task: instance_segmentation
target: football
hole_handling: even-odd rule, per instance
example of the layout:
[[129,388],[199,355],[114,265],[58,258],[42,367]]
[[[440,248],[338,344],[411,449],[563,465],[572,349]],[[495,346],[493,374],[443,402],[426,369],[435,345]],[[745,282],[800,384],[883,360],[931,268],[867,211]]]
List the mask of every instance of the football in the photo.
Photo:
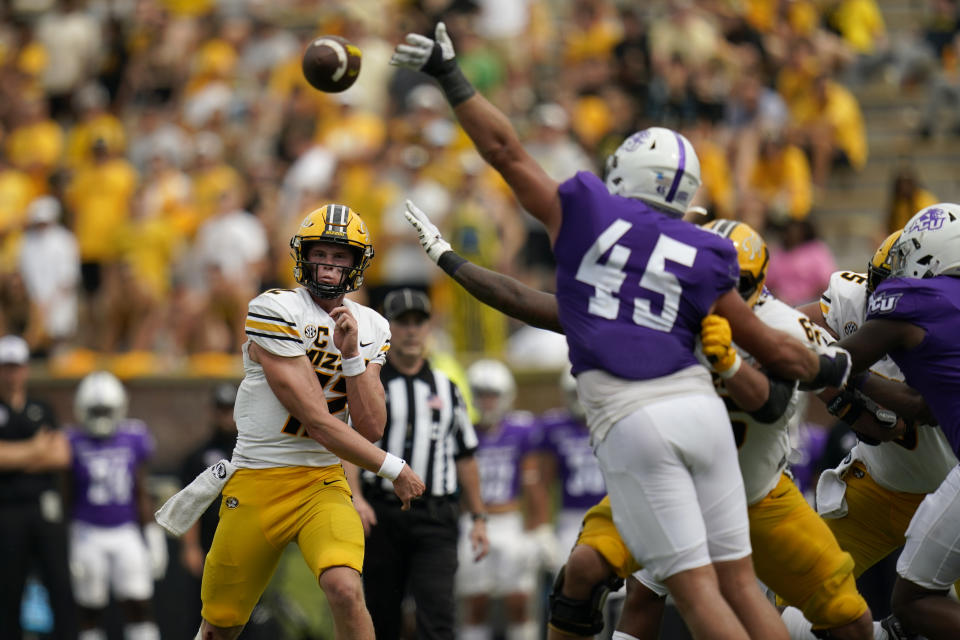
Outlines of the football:
[[362,54],[359,48],[340,36],[326,35],[315,38],[306,48],[302,60],[302,71],[307,81],[315,88],[323,92],[334,93],[342,92],[352,86],[359,74]]

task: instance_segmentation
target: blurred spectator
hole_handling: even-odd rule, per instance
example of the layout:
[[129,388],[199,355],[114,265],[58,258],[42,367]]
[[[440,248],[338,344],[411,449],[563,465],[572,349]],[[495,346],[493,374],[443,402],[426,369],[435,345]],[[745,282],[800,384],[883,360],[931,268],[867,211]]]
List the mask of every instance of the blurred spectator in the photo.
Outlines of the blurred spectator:
[[116,257],[115,234],[126,222],[130,214],[130,202],[138,183],[138,174],[129,161],[119,155],[121,150],[110,146],[110,140],[98,138],[93,142],[91,162],[78,168],[66,186],[65,203],[72,214],[72,226],[79,245],[84,290],[88,296],[95,296],[100,288],[105,264]]
[[[126,351],[143,352],[156,348],[161,331],[169,320],[165,313],[172,286],[174,260],[182,252],[183,238],[164,218],[147,216],[142,188],[134,194],[131,204],[131,215],[116,231],[117,257],[105,264],[103,271],[103,292],[99,302],[103,311],[102,328],[92,343],[108,355]],[[183,312],[171,309],[171,314]]]
[[60,224],[61,204],[52,196],[45,196],[32,201],[28,208],[26,229],[22,239],[19,266],[37,322],[31,325],[27,339],[34,351],[49,352],[76,336],[78,318],[78,292],[80,281],[80,261],[76,238],[67,228]]
[[921,187],[914,170],[909,167],[904,167],[896,172],[893,177],[887,209],[887,233],[892,233],[902,229],[912,216],[922,209],[939,202],[936,196],[929,191]]
[[11,163],[16,167],[27,174],[32,182],[34,193],[39,194],[49,193],[49,180],[59,163],[64,147],[64,139],[63,132],[57,122],[50,117],[46,99],[38,98],[27,98],[14,105],[17,110],[15,123],[4,142],[5,151]]
[[837,270],[834,258],[827,244],[819,237],[815,225],[808,219],[788,221],[782,232],[780,246],[772,246],[766,285],[774,294],[790,306],[797,306],[817,299],[827,287],[831,273]]
[[7,555],[0,576],[0,638],[21,639],[20,607],[28,572],[37,569],[49,595],[55,623],[52,637],[58,640],[72,640],[77,637],[75,604],[72,596],[67,532],[57,470],[67,469],[70,462],[70,449],[49,406],[27,394],[29,347],[23,339],[14,335],[0,336],[0,476],[0,546]]
[[944,48],[942,64],[932,75],[927,92],[928,96],[918,133],[922,138],[929,138],[940,128],[935,125],[941,121],[940,114],[941,106],[948,105],[948,113],[953,112],[953,118],[944,120],[950,134],[954,137],[960,137],[960,32],[957,32],[950,43]]
[[815,80],[812,93],[798,104],[792,115],[811,157],[814,184],[823,187],[832,168],[851,167],[856,170],[863,169],[867,160],[867,141],[863,117],[858,102],[850,91],[826,75],[820,75]]
[[70,114],[70,104],[73,92],[94,74],[100,61],[103,32],[95,13],[88,10],[85,3],[78,0],[63,0],[56,3],[53,10],[44,12],[39,18],[36,27],[37,38],[49,56],[49,61],[44,70],[43,85],[51,99],[54,114],[58,119]]
[[809,163],[803,151],[786,140],[782,132],[768,130],[761,133],[759,151],[738,211],[740,219],[756,229],[765,229],[769,223],[781,225],[788,219],[801,220],[809,214],[812,203],[812,187]]
[[109,94],[103,86],[95,83],[88,83],[78,90],[72,99],[79,121],[69,131],[66,141],[64,163],[67,167],[73,169],[90,163],[93,159],[93,146],[95,141],[103,140],[109,148],[121,153],[126,150],[126,133],[122,122],[108,111],[109,103]]
[[176,342],[179,352],[211,350],[235,352],[246,339],[244,329],[248,301],[258,293],[265,272],[268,241],[264,226],[255,216],[242,208],[242,188],[232,188],[221,192],[216,214],[203,223],[198,231],[192,251],[191,262],[198,277],[189,283],[193,290],[193,301],[183,311],[185,323],[178,328]]

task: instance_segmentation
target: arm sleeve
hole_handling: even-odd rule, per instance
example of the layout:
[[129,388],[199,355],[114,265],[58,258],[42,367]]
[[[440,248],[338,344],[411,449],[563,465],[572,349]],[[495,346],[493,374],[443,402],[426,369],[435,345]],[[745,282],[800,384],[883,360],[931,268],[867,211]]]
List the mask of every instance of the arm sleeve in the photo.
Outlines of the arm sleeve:
[[452,430],[454,438],[454,458],[458,459],[473,455],[478,445],[478,439],[473,425],[468,415],[467,408],[459,389],[454,382],[450,381],[454,401],[453,416],[454,425]]
[[279,356],[290,357],[302,355],[306,353],[294,315],[281,303],[279,295],[268,292],[260,295],[249,303],[245,326],[245,332],[251,340],[271,353]]

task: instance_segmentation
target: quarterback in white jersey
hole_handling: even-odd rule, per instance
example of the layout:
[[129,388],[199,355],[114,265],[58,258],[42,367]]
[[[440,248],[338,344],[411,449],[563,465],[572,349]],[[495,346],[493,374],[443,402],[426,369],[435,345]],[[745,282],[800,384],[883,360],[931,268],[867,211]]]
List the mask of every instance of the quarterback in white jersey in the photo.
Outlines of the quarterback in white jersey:
[[385,395],[379,376],[390,339],[387,321],[369,308],[344,299],[344,295],[359,288],[374,251],[363,219],[345,205],[326,205],[308,214],[292,239],[295,280],[303,286],[294,290],[272,290],[258,296],[250,303],[245,328],[249,341],[242,347],[245,373],[234,408],[239,434],[232,461],[237,469],[223,487],[223,499],[214,540],[205,561],[201,591],[203,624],[197,637],[206,640],[233,639],[240,634],[287,544],[295,541],[328,600],[340,637],[372,639],[374,630],[364,603],[361,576],[365,536],[339,459],[344,459],[390,480],[403,505],[422,493],[425,485],[404,461],[371,444],[382,437],[386,419]]
[[[818,509],[834,532],[842,547],[854,556],[857,576],[903,544],[905,531],[915,510],[926,494],[934,492],[958,461],[940,427],[921,424],[898,439],[873,445],[859,441],[838,469],[825,471],[818,486]],[[839,338],[854,334],[865,321],[867,300],[873,289],[890,273],[889,252],[900,235],[899,231],[891,235],[881,244],[870,263],[867,274],[845,271],[832,273],[829,284],[816,307],[809,310],[812,317]],[[900,382],[904,376],[889,356],[885,356],[870,368],[871,373]]]
[[[273,289],[263,293],[250,302],[245,331],[251,340],[242,347],[245,376],[239,388],[235,408],[238,436],[232,459],[233,464],[241,468],[264,468],[282,466],[326,466],[339,463],[339,458],[307,435],[301,422],[288,411],[272,392],[261,365],[250,357],[249,348],[253,342],[276,355],[290,357],[306,355],[313,365],[324,392],[330,414],[344,422],[348,422],[346,377],[341,370],[341,355],[332,339],[336,325],[334,318],[314,303],[305,287],[292,290]],[[345,299],[343,303],[357,321],[360,357],[368,364],[383,365],[390,343],[389,323],[372,309]]]

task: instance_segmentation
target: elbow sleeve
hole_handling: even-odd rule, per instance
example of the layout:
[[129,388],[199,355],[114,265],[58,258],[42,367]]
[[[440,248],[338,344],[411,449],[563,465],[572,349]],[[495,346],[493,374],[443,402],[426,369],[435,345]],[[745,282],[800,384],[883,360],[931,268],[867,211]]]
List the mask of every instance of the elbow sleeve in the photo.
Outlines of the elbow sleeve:
[[794,392],[797,386],[796,382],[768,376],[769,384],[769,391],[767,401],[758,409],[748,414],[760,423],[773,423],[784,415],[789,406]]

